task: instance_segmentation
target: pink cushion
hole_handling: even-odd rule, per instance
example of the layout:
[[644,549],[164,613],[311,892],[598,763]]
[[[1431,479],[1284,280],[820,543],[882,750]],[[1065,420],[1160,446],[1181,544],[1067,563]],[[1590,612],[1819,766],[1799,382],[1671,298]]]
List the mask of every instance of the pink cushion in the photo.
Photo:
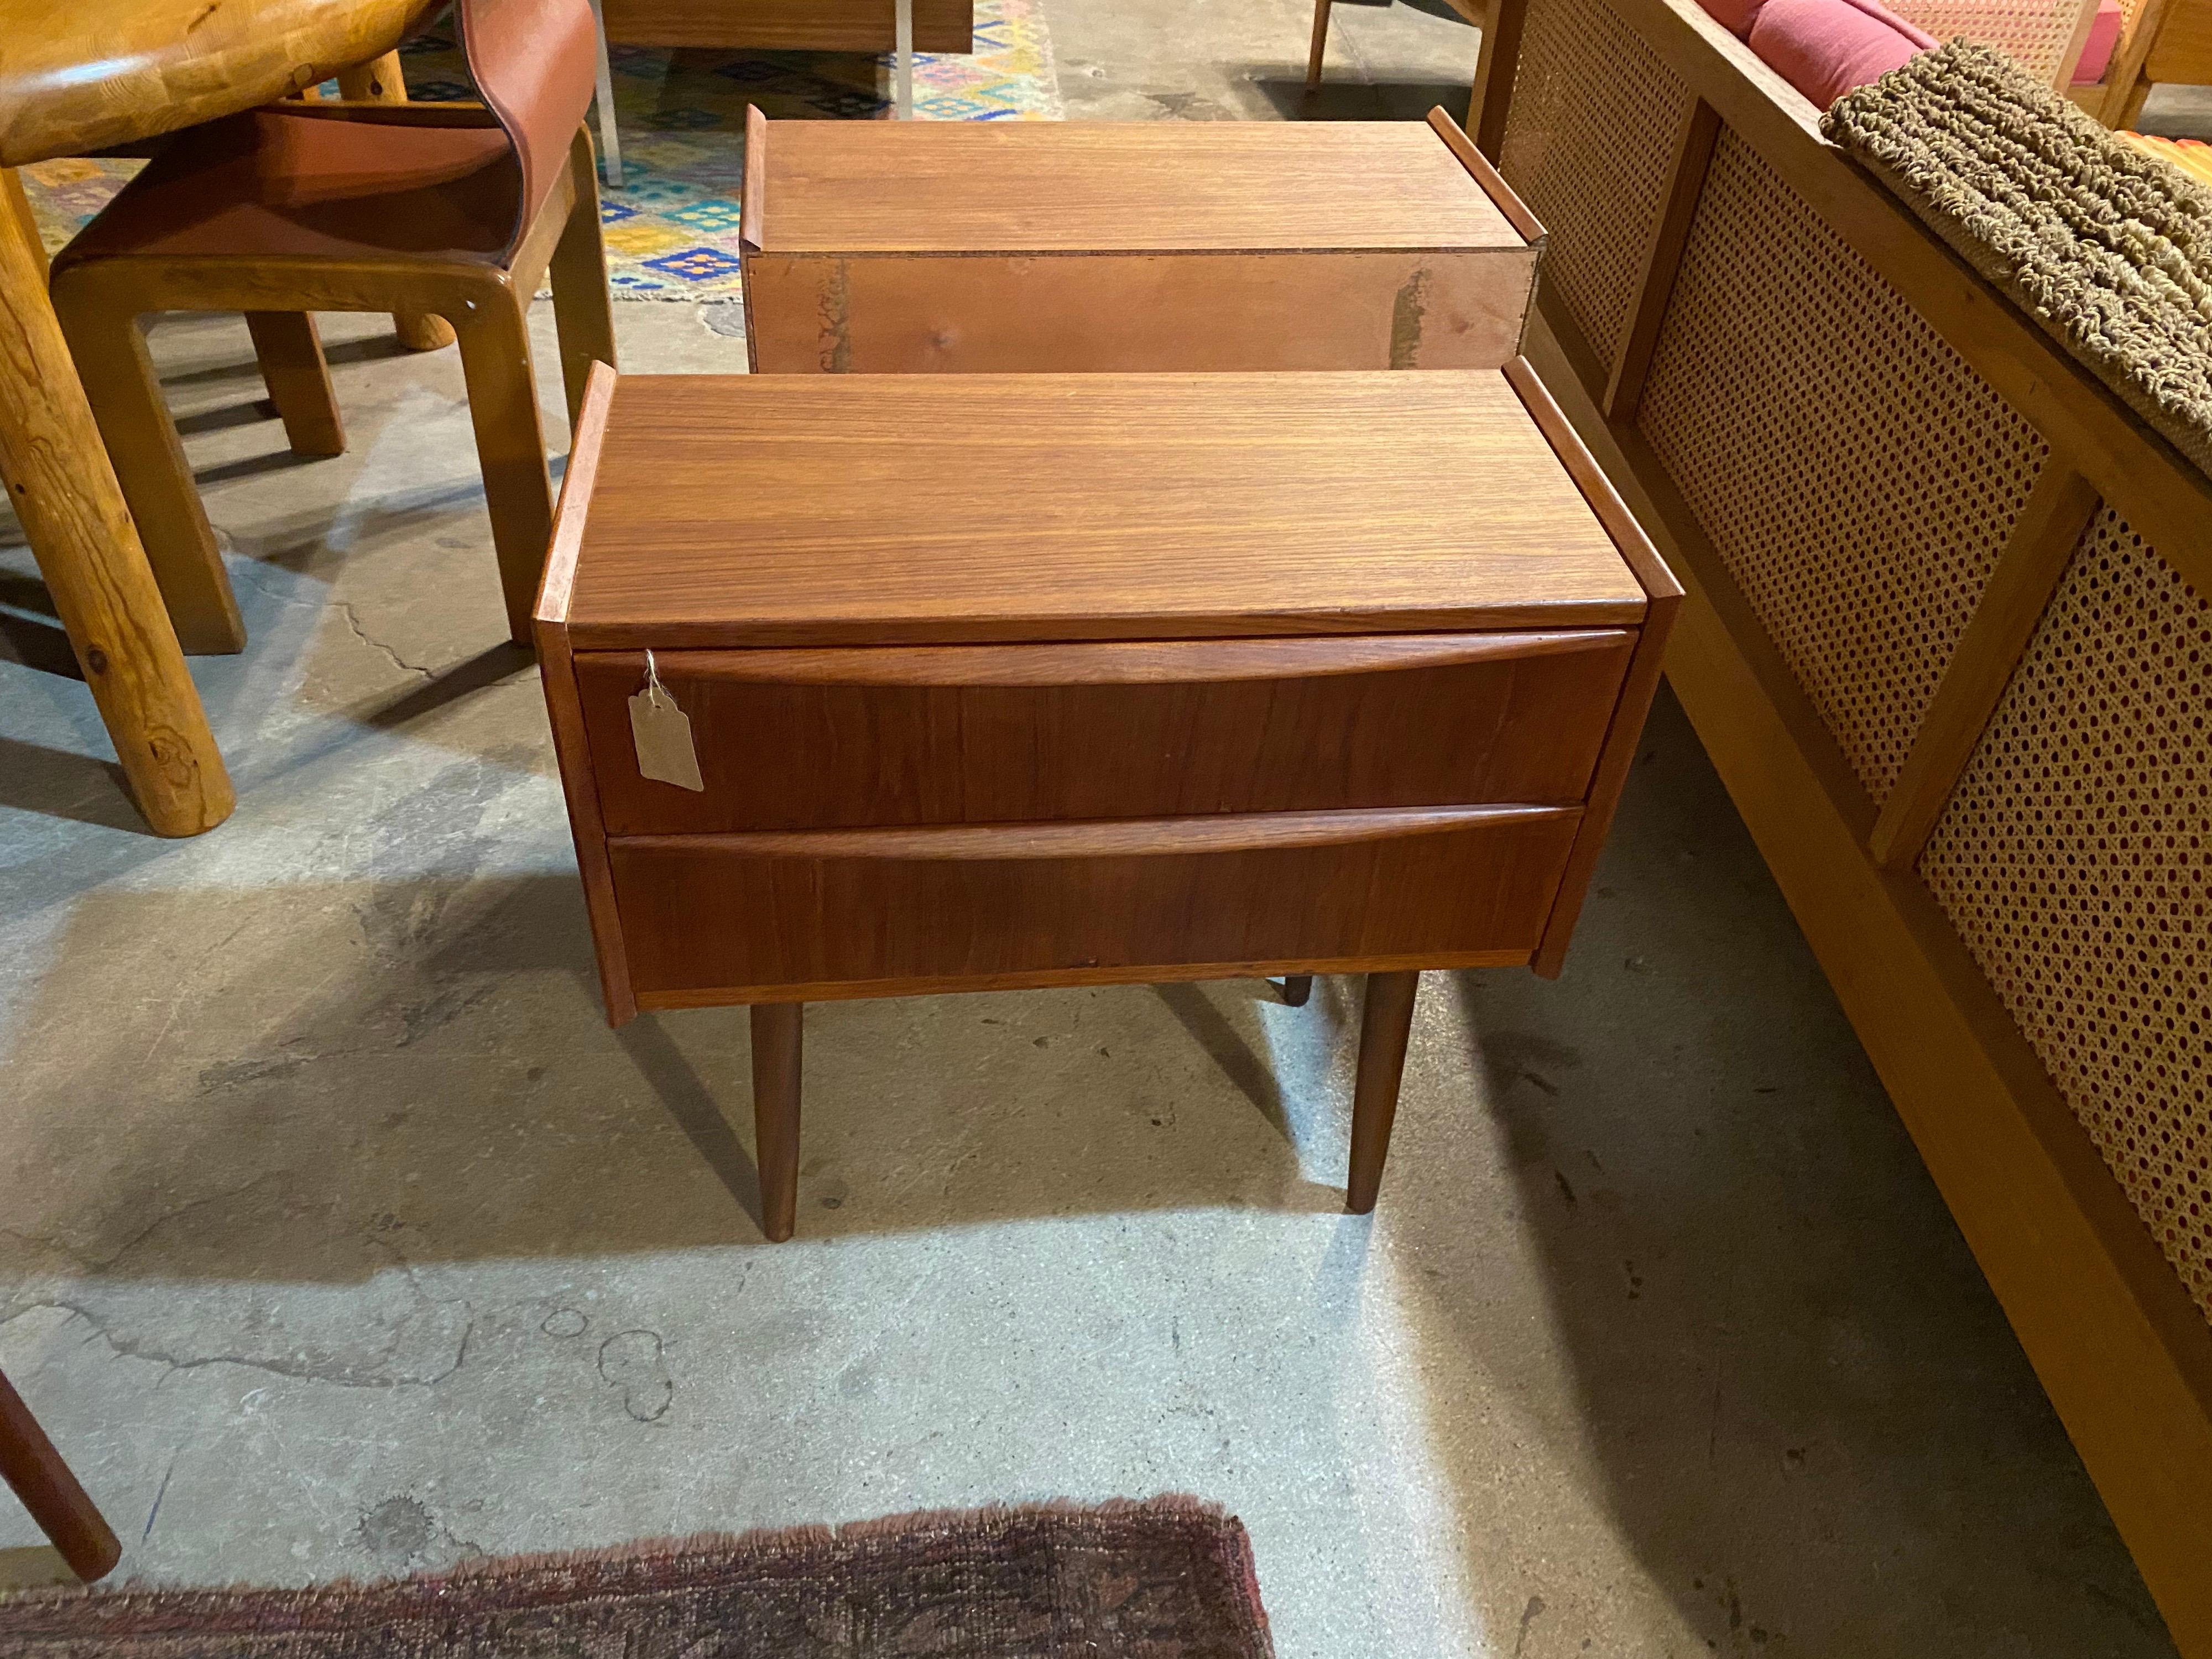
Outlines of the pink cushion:
[[1700,0],[1701,6],[1709,15],[1741,39],[1747,36],[1765,0]]
[[1815,105],[1825,109],[1844,94],[1905,63],[1918,52],[1935,48],[1935,39],[1871,0],[1766,0],[1756,14],[1747,41],[1755,53]]
[[2118,43],[2123,22],[2123,11],[2118,0],[2100,0],[2073,78],[2076,84],[2101,82]]

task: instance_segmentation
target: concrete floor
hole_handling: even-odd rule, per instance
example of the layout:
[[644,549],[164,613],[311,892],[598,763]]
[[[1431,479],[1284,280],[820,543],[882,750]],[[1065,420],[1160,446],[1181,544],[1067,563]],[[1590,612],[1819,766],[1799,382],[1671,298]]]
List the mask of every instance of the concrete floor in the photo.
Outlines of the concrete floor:
[[[454,355],[395,356],[375,319],[329,319],[352,451],[304,464],[284,453],[234,320],[173,320],[155,342],[253,636],[245,655],[193,664],[240,790],[238,816],[210,837],[168,844],[139,830],[20,538],[0,520],[0,1364],[41,1413],[125,1539],[125,1577],[290,1582],[434,1567],[468,1556],[1002,1500],[1192,1491],[1244,1516],[1285,1659],[1415,1656],[2148,1656],[2172,1652],[2154,1608],[2001,1316],[1680,711],[1662,697],[1565,978],[1500,972],[1428,976],[1380,1212],[1340,1215],[1357,987],[1328,980],[1296,1011],[1260,981],[833,1005],[811,1013],[800,1237],[773,1248],[757,1232],[743,1015],[708,1010],[605,1029],[534,672],[507,647]],[[1303,60],[1305,15],[1295,0],[1048,0],[1072,115],[1123,118],[1281,113]],[[1463,100],[1476,38],[1450,17],[1344,4],[1329,110],[1399,116]],[[618,306],[629,369],[741,368],[733,310]],[[37,1536],[10,1506],[0,1547]]]

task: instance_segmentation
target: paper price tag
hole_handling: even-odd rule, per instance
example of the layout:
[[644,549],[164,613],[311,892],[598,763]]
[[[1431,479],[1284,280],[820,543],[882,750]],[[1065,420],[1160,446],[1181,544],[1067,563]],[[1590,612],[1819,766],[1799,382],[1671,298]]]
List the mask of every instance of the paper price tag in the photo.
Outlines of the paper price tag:
[[649,780],[659,781],[696,792],[703,792],[704,786],[692,737],[690,720],[659,680],[653,653],[647,652],[647,685],[628,700],[640,775]]

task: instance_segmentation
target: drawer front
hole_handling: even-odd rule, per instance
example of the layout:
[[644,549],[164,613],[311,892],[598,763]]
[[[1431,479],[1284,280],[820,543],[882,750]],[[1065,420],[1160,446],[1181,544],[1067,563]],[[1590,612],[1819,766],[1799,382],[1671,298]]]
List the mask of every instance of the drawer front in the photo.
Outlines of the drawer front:
[[1310,967],[1322,970],[1525,961],[1540,939],[1581,815],[1579,809],[1494,808],[1289,815],[1144,823],[635,838],[610,842],[614,884],[632,983],[643,1006],[1126,978],[1134,970]]
[[580,653],[575,669],[605,827],[613,835],[1083,820],[1486,803],[1572,805],[1583,798],[1621,684],[1634,631],[1601,629],[1555,633],[1042,646],[656,653],[656,672],[690,719],[705,790],[696,793],[640,775],[628,702],[645,682],[643,653]]
[[957,373],[1198,372],[1499,368],[1519,353],[1536,266],[1535,249],[1445,251],[1006,255],[752,253],[744,258],[750,343],[756,372]]

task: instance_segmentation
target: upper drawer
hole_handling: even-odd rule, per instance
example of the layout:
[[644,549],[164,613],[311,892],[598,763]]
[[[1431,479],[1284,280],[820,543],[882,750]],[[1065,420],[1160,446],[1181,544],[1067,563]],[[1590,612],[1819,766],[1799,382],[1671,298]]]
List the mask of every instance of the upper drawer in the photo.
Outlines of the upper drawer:
[[628,701],[645,684],[644,653],[581,653],[574,659],[605,826],[611,835],[1049,821],[1486,803],[1574,804],[1583,799],[1626,670],[1633,630],[1268,640],[655,653],[659,678],[688,716],[706,788],[699,793],[639,775]]

